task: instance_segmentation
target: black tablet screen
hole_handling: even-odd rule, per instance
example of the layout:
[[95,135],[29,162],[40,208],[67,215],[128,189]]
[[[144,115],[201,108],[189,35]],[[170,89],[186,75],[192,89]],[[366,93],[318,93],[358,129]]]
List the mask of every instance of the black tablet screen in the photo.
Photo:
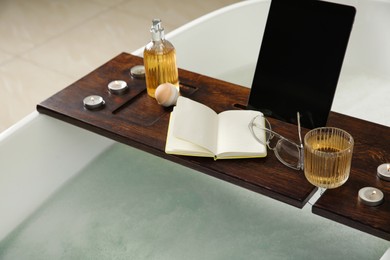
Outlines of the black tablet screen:
[[266,115],[292,123],[296,123],[296,112],[300,111],[302,127],[313,128],[325,125],[332,103],[343,61],[355,15],[355,7],[314,0],[272,0],[263,37],[248,104],[248,108],[260,110]]

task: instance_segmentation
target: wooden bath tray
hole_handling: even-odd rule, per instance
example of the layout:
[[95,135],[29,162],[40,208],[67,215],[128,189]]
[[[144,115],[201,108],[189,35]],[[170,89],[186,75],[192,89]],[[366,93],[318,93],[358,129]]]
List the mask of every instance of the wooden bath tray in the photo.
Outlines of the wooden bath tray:
[[[266,158],[253,159],[223,160],[214,161],[210,158],[203,158],[169,155],[164,152],[169,116],[172,109],[159,106],[154,99],[150,98],[146,93],[145,80],[133,78],[128,74],[131,67],[143,64],[143,59],[126,53],[122,53],[86,76],[36,106],[38,111],[83,128],[156,155],[173,161],[237,185],[268,196],[297,207],[302,208],[317,189],[307,182],[302,172],[289,169],[278,162],[271,150]],[[181,94],[199,102],[206,104],[218,113],[225,110],[236,109],[241,109],[246,106],[249,93],[249,89],[236,85],[187,71],[179,69],[179,74],[181,86]],[[283,135],[297,141],[297,131],[296,126],[270,119],[273,129]],[[101,95],[105,101],[105,106],[99,110],[86,110],[83,105],[83,99],[90,95]],[[114,80],[123,80],[127,82],[130,90],[122,95],[110,94],[107,85]]]
[[[158,105],[155,100],[147,96],[144,80],[130,77],[129,71],[132,66],[143,64],[142,58],[122,53],[86,76],[43,102],[37,106],[38,111],[75,125],[194,169],[297,207],[302,208],[317,189],[307,182],[302,171],[291,170],[279,163],[271,150],[266,158],[253,159],[221,160],[215,161],[210,158],[203,158],[169,155],[164,153],[169,116],[172,108],[167,109]],[[336,189],[326,191],[311,209],[314,213],[380,237],[390,240],[390,182],[381,180],[376,176],[376,166],[390,161],[390,128],[337,113],[330,112],[327,125],[342,128],[353,135],[355,142],[350,178],[344,185]],[[184,70],[179,70],[182,95],[207,105],[218,113],[225,110],[245,108],[249,95],[249,89],[236,85]],[[382,190],[385,197],[384,203],[375,207],[366,206],[358,201],[358,190],[365,186],[373,186]],[[292,140],[297,140],[297,126],[269,118],[274,130]],[[82,102],[85,97],[94,94],[102,96],[106,102],[103,109],[93,111],[85,109]],[[123,95],[110,94],[106,85],[113,80],[125,80],[131,89]],[[303,135],[307,130],[303,129]]]

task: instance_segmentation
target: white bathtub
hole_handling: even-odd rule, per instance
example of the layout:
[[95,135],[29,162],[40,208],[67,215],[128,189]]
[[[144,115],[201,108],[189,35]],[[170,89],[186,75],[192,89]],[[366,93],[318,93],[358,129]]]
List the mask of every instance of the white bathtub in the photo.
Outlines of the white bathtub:
[[[0,259],[54,259],[58,258],[85,259],[222,259],[263,259],[379,259],[390,245],[389,242],[314,215],[310,211],[310,204],[301,210],[132,148],[46,116],[35,112],[0,135]],[[167,35],[177,48],[179,67],[250,87],[269,5],[268,1],[244,1],[204,16]],[[357,7],[357,15],[333,107],[336,111],[390,126],[390,104],[388,100],[390,88],[390,1],[355,0],[347,2]],[[134,54],[142,54],[140,49]]]

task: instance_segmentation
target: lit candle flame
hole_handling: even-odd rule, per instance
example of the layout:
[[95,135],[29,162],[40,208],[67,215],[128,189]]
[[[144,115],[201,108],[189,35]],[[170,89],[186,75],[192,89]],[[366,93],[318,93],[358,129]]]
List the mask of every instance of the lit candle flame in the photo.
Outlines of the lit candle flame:
[[372,200],[373,200],[377,198],[377,191],[376,190],[372,190],[370,195],[367,197]]

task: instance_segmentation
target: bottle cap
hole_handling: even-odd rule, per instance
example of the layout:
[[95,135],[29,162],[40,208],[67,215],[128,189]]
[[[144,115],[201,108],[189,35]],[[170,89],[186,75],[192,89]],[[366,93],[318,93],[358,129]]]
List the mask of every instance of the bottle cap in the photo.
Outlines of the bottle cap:
[[152,24],[150,31],[152,35],[152,40],[155,41],[159,41],[163,39],[164,39],[164,29],[161,24],[161,19],[153,19]]

